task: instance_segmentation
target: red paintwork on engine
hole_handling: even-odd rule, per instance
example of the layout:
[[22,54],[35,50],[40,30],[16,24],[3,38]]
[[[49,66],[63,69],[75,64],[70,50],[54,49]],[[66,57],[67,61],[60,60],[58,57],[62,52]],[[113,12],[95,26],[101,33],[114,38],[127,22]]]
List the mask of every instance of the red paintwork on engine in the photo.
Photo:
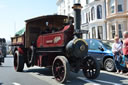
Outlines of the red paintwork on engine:
[[42,62],[41,64],[42,60],[42,56],[39,56],[39,63],[40,61],[39,66],[42,66]]
[[63,33],[56,33],[52,34],[52,33],[48,35],[40,35],[37,41],[37,47],[49,47],[62,46],[63,44],[63,39],[64,41],[63,37],[64,39],[63,35],[64,37]]
[[67,25],[67,27],[66,25],[62,31],[63,32],[69,29],[70,25]]
[[[49,48],[49,50],[50,52],[51,49],[50,48],[53,47],[65,47],[63,46],[67,45],[68,42],[73,39],[74,26],[72,25],[68,25],[66,26],[61,30],[57,32],[53,33],[49,33],[40,35],[39,36],[36,43],[36,47],[39,48]],[[52,53],[52,52],[47,53],[43,52],[43,53],[36,57],[36,64],[39,66],[45,66],[46,64],[47,67],[51,66],[54,59],[57,55],[56,53]],[[43,62],[47,60],[47,64],[46,61],[44,65]]]
[[24,54],[24,52],[22,48],[18,48],[18,50],[20,54]]
[[44,34],[39,36],[37,40],[37,46],[38,48],[43,47],[59,47],[64,45],[64,32],[70,28],[70,25],[65,26],[61,31],[59,31],[54,33]]

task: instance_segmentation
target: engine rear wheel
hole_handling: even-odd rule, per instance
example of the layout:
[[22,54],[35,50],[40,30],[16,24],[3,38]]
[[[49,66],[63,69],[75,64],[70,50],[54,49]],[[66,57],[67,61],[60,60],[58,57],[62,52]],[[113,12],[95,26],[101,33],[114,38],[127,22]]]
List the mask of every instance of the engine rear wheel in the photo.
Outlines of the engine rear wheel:
[[20,51],[15,51],[14,56],[14,69],[18,72],[22,72],[24,67],[24,60],[23,56],[18,52]]
[[27,66],[28,67],[32,66],[34,61],[34,47],[32,46],[28,49],[27,54],[27,58],[26,62]]
[[57,56],[54,60],[52,68],[52,72],[56,80],[61,83],[65,83],[69,76],[70,72],[70,66],[68,61],[66,57],[62,56]]
[[100,66],[98,62],[99,61],[95,61],[97,60],[92,57],[86,57],[83,64],[84,65],[83,72],[84,76],[89,79],[95,79],[99,76],[100,72]]

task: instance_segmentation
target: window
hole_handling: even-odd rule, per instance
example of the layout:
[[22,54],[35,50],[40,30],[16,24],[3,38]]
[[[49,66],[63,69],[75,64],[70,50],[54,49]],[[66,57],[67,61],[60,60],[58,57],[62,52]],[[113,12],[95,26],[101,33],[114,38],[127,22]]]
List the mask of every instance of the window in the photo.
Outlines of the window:
[[88,13],[86,13],[86,23],[88,23]]
[[92,38],[96,38],[96,31],[94,26],[92,29]]
[[112,38],[114,38],[115,34],[115,25],[112,25]]
[[115,5],[115,0],[110,0],[110,5],[109,3],[110,9],[110,13],[114,13]]
[[111,9],[111,13],[114,13],[114,6],[112,6]]
[[90,3],[88,2],[90,1],[86,0],[86,4]]
[[70,5],[68,5],[68,12],[70,12]]
[[102,26],[98,26],[98,39],[103,39],[103,30]]
[[97,17],[98,19],[102,19],[102,7],[103,6],[99,5],[97,7]]
[[121,24],[118,24],[119,34],[119,38],[122,38],[122,29]]
[[89,21],[90,23],[90,12],[88,13]]
[[95,18],[95,11],[93,6],[91,9],[91,19],[94,20]]
[[65,9],[64,11],[64,16],[65,14]]
[[[117,0],[117,7],[118,5],[117,10],[119,12],[123,12],[124,8],[125,1],[123,0]],[[128,0],[126,0],[126,1],[127,1]]]
[[122,12],[123,11],[122,6],[123,5],[118,5],[118,12]]
[[89,45],[89,50],[100,50],[99,47],[103,45],[99,42],[95,40],[90,40]]
[[106,48],[110,50],[112,49],[112,47],[113,41],[105,41],[107,40],[101,42],[104,46]]

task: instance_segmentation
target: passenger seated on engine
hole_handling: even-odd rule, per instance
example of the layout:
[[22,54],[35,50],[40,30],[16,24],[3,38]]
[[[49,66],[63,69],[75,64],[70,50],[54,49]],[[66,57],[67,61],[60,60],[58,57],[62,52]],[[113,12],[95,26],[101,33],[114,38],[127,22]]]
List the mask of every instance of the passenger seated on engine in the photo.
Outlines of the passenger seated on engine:
[[57,27],[56,29],[52,24],[48,24],[48,25],[45,30],[45,33],[53,33],[57,31]]
[[40,32],[40,34],[44,34],[57,32],[58,30],[56,27],[51,24],[48,24],[47,22],[46,27],[43,27]]

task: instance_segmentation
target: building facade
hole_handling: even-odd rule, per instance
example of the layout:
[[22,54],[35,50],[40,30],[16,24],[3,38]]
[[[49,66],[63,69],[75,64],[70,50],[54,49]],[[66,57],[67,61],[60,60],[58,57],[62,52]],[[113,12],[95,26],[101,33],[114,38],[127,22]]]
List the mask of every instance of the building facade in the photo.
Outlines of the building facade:
[[[81,20],[81,27],[83,30],[87,30],[88,32],[87,34],[83,34],[83,38],[85,39],[90,38],[105,39],[106,39],[106,25],[105,18],[106,20],[105,16],[106,18],[105,13],[105,4],[104,0],[79,0],[82,6],[83,6],[81,14],[82,17],[81,18],[82,22]],[[77,1],[75,0],[57,0],[58,11],[58,15],[68,15],[73,16],[73,10],[72,8],[73,4]]]
[[107,29],[107,39],[110,40],[114,38],[114,35],[119,35],[120,38],[124,37],[122,35],[123,31],[127,30],[128,32],[128,0],[106,0],[106,15]]
[[[123,36],[123,31],[128,30],[128,0],[80,0],[81,5],[83,6],[81,14],[82,18],[80,19],[82,20],[81,27],[83,30],[87,30],[88,32],[88,34],[83,34],[83,38],[94,38],[106,40],[113,40],[115,35],[119,35],[120,38],[124,37]],[[68,15],[73,16],[73,11],[72,7],[76,0],[57,0],[58,12],[58,14],[63,15]]]
[[83,3],[82,15],[81,13],[82,17],[82,25],[81,25],[83,30],[88,30],[88,35],[86,34],[84,34],[83,38],[94,38],[99,39],[106,40],[106,24],[105,19],[106,21],[105,8],[105,4],[104,0],[81,0],[81,4],[82,3],[85,1],[86,1],[84,5]]
[[66,16],[70,15],[68,16],[73,16],[73,11],[72,7],[75,2],[75,0],[57,0],[57,3],[56,3],[58,7],[57,12],[58,10],[57,14],[60,15],[68,15]]

